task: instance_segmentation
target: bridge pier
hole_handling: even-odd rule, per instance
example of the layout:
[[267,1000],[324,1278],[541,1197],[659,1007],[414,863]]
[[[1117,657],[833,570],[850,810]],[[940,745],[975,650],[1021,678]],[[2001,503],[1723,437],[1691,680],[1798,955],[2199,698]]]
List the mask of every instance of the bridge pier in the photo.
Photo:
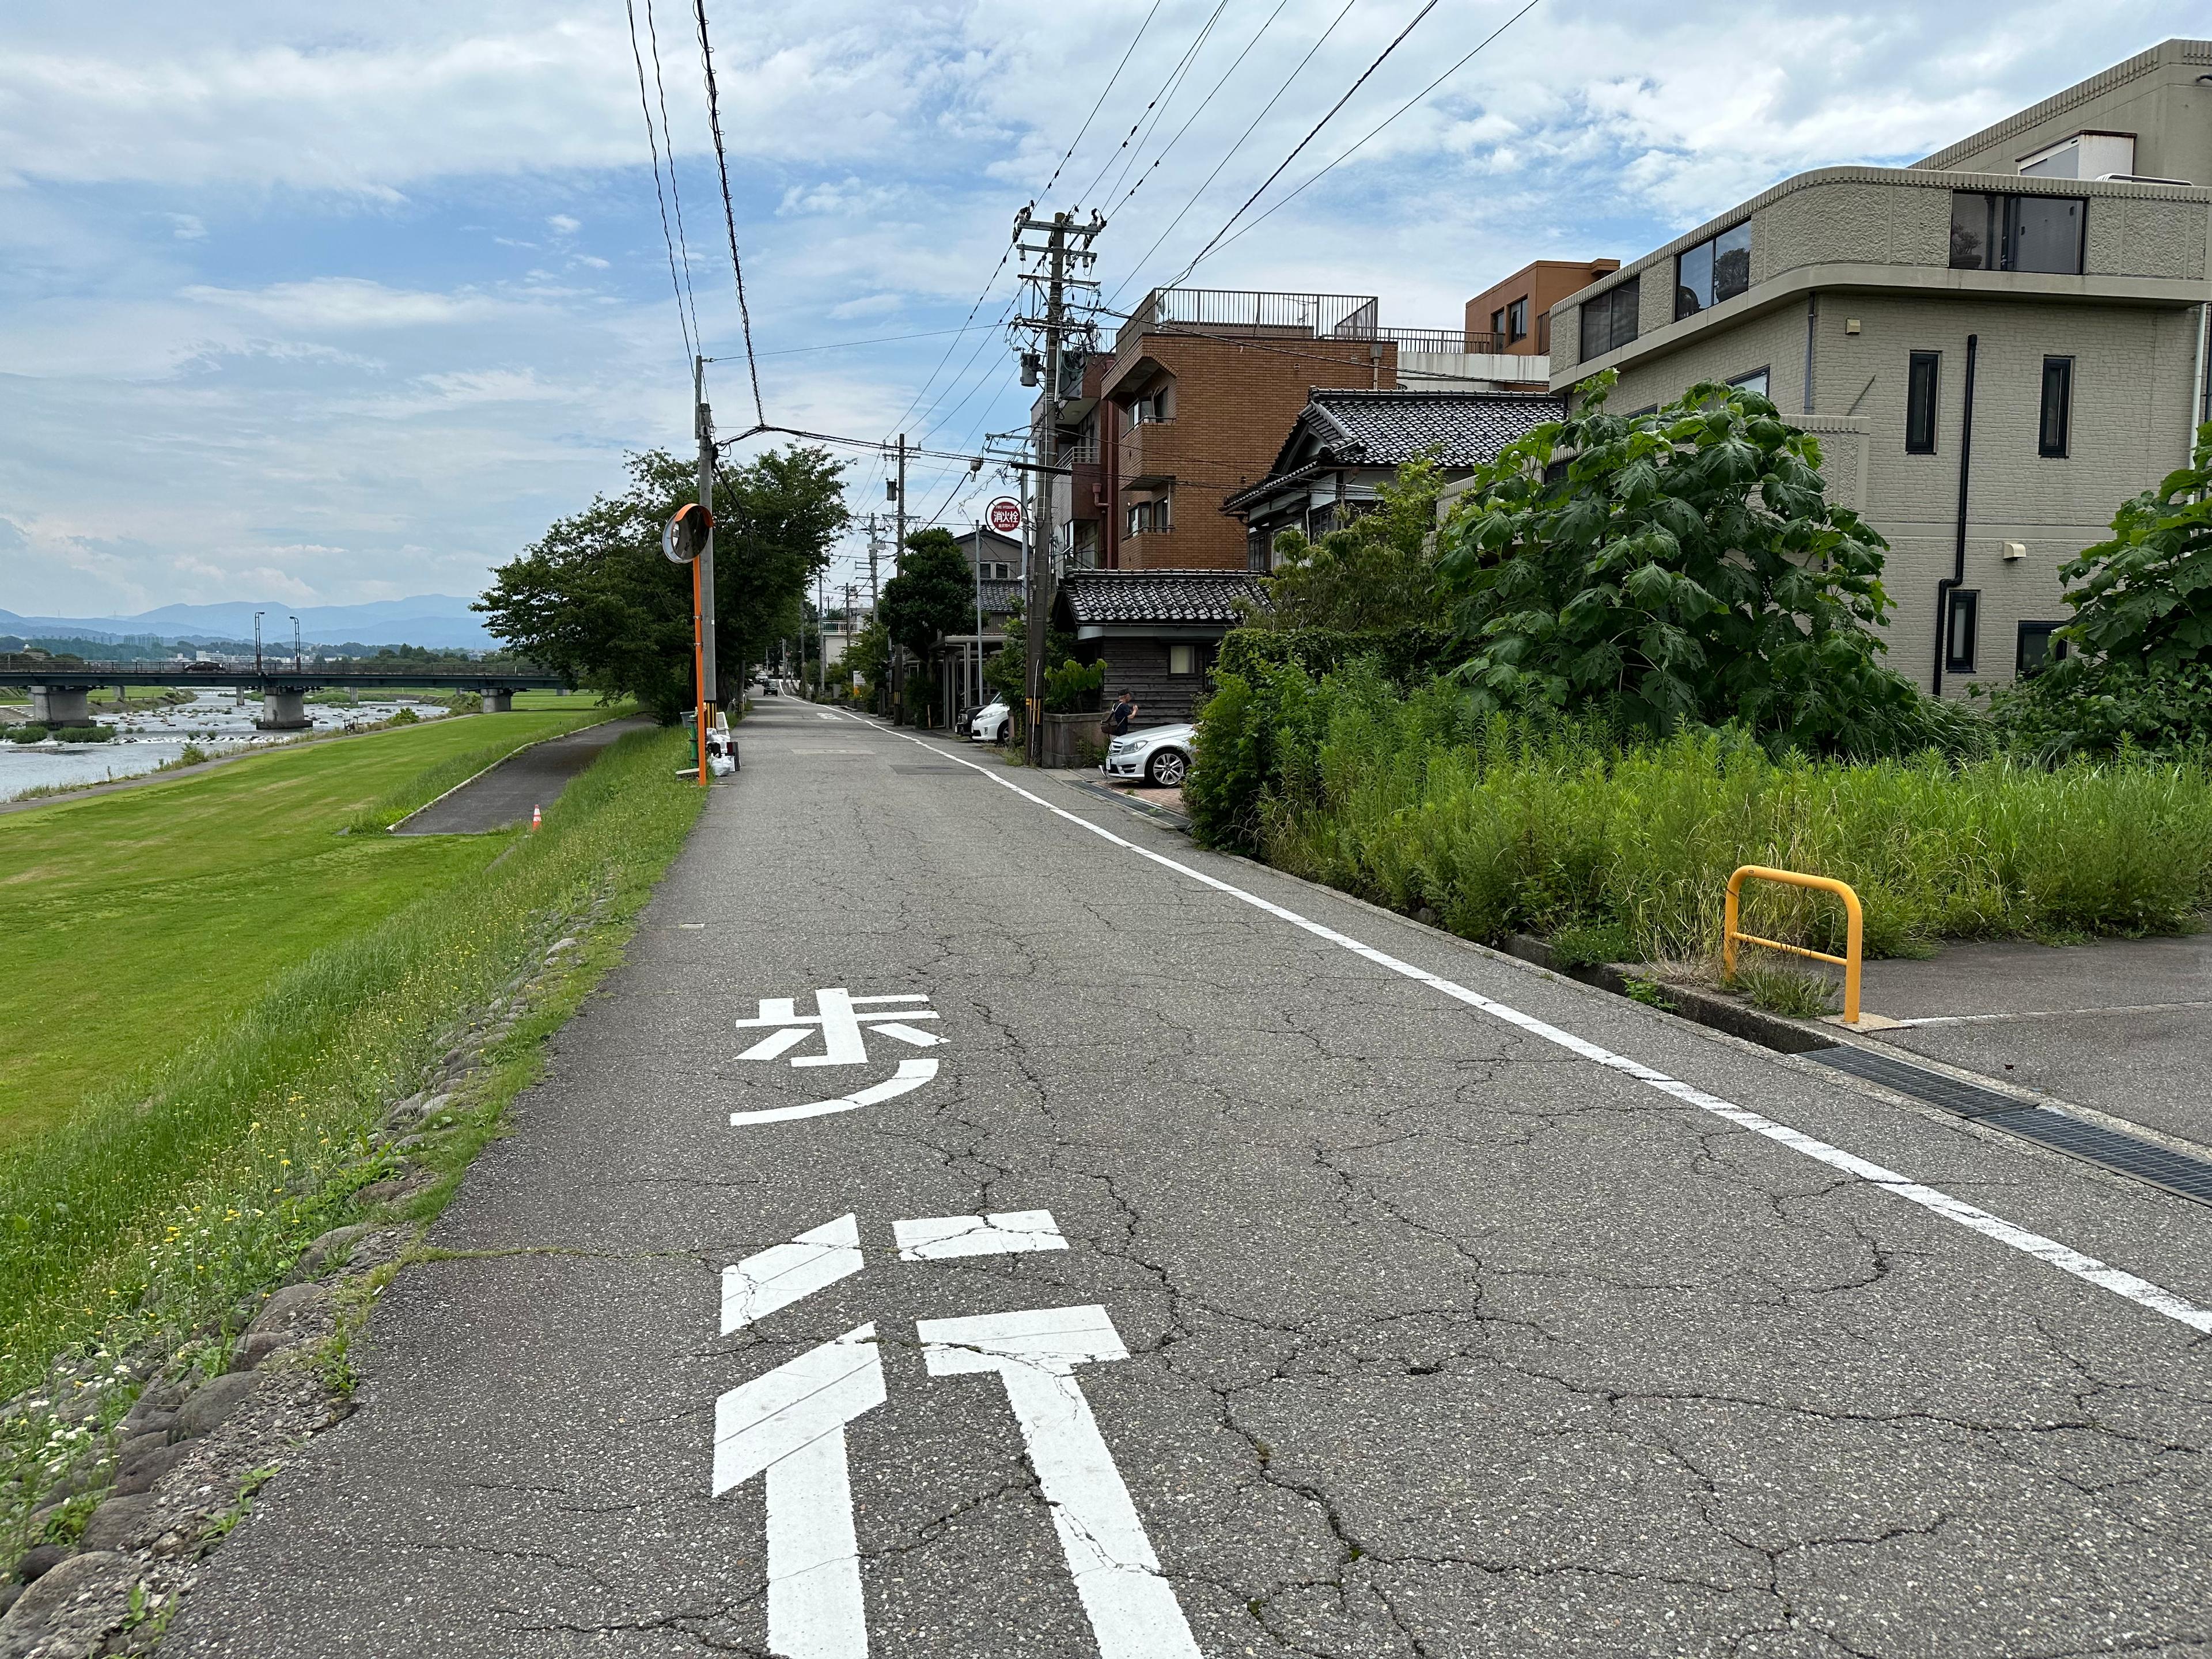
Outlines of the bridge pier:
[[262,714],[255,723],[258,729],[264,731],[295,731],[308,729],[313,724],[306,712],[304,690],[294,688],[266,688],[264,692]]
[[93,724],[88,689],[82,686],[33,686],[29,687],[33,720],[52,728],[68,726],[85,726]]
[[504,713],[512,711],[514,693],[507,690],[488,690],[482,693],[483,711],[486,713]]

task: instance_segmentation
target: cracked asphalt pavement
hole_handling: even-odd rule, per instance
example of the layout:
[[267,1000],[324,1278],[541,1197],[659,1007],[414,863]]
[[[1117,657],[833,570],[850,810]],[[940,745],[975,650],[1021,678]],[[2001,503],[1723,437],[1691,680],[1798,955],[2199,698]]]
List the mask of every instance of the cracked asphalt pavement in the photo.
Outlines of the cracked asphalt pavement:
[[[1128,1659],[1148,1644],[1102,1650],[1006,1388],[990,1374],[933,1375],[916,1322],[1102,1306],[1130,1357],[1077,1366],[1074,1376],[1198,1650],[1208,1656],[2201,1656],[2212,1638],[2212,1340],[2187,1322],[1791,1145],[1795,1130],[2204,1306],[2212,1305],[2212,1213],[2179,1199],[1556,978],[1188,841],[1066,784],[798,703],[749,719],[739,778],[718,789],[619,969],[555,1043],[552,1064],[432,1234],[447,1255],[404,1273],[369,1324],[358,1413],[297,1452],[207,1569],[167,1641],[188,1655],[764,1655],[774,1599],[763,1480],[712,1492],[717,1399],[872,1322],[884,1398],[843,1425],[867,1652]],[[870,1034],[865,1066],[738,1060],[767,998],[811,1011],[819,989],[928,999],[933,1048]],[[722,1269],[850,1213],[866,1266],[721,1335]],[[1784,1127],[1778,1139],[1397,971],[1132,849],[1145,848]],[[1048,1210],[1066,1249],[902,1261],[894,1221]],[[872,1085],[926,1053],[938,1075],[895,1099],[804,1119],[729,1121]],[[996,775],[1130,844],[1117,845],[999,785]]]

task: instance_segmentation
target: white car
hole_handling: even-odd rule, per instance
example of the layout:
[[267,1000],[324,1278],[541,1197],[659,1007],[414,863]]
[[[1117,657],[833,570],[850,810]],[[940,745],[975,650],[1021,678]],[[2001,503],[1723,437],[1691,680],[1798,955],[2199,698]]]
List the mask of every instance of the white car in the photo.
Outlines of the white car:
[[1000,744],[1006,740],[1011,713],[1010,708],[1003,698],[997,698],[975,713],[969,722],[969,733],[971,742]]
[[1142,729],[1112,739],[1101,770],[1109,779],[1140,780],[1158,787],[1179,788],[1187,779],[1194,749],[1194,725],[1184,723]]

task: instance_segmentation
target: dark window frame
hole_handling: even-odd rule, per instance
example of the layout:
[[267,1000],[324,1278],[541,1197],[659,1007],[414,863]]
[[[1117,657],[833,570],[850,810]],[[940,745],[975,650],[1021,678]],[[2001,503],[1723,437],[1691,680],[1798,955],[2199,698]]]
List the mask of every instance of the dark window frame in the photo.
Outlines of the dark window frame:
[[1677,254],[1674,318],[1679,321],[1748,291],[1753,221],[1746,218]]
[[2070,417],[2075,361],[2073,356],[2046,356],[2043,360],[2038,431],[2038,455],[2048,459],[2067,459],[2070,452]]
[[[2016,626],[2015,677],[2025,679],[2065,659],[2069,653],[2069,641],[2053,635],[2066,623],[2052,621],[2022,621]],[[2028,647],[2031,639],[2042,641],[2042,648],[2031,663]]]
[[1509,303],[1505,310],[1506,324],[1506,338],[1509,343],[1515,343],[1528,337],[1528,297],[1523,296]]
[[1581,359],[1583,363],[1623,347],[1638,338],[1640,329],[1640,272],[1583,302],[1580,309]]
[[[1911,351],[1908,356],[1907,399],[1905,428],[1905,452],[1908,454],[1936,454],[1937,448],[1940,404],[1942,353],[1936,351]],[[1925,386],[1923,396],[1921,376],[1925,370]]]
[[[2087,198],[2050,192],[2008,192],[1954,191],[1948,261],[1949,268],[2069,275],[2083,275],[2086,263]],[[2022,264],[2023,239],[2029,231],[2027,203],[2063,203],[2075,211],[2070,264],[2053,266]],[[1969,251],[1961,242],[1961,221],[1967,226],[1966,235],[1978,244]]]
[[1771,398],[1771,364],[1760,366],[1729,379],[1724,384],[1734,389],[1751,390],[1750,382],[1756,380],[1762,382],[1758,389],[1758,395]]
[[[1945,620],[1944,649],[1946,673],[1974,673],[1978,639],[1978,611],[1979,589],[1953,588],[1948,591]],[[1960,629],[1962,618],[1964,624],[1963,652]]]

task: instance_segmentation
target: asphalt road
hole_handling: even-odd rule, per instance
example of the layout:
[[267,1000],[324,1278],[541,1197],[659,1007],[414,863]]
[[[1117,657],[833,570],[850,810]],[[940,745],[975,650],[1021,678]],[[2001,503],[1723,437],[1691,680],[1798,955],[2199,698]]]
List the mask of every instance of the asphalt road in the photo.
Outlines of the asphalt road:
[[211,1563],[167,1639],[176,1654],[1006,1656],[1828,1656],[2201,1654],[2212,1619],[2212,1218],[2203,1208],[1508,961],[1233,859],[1066,785],[794,703],[747,720],[745,771],[714,797],[634,944],[434,1232],[447,1252],[398,1279],[370,1325],[360,1412],[300,1452]]
[[1878,1042],[2106,1114],[2212,1149],[2212,933],[2185,937],[2106,941],[2056,948],[2018,941],[1948,947],[1929,960],[1869,963],[1863,972],[1864,1006],[1906,1024],[1879,1032]]
[[550,808],[570,781],[594,761],[607,746],[628,732],[645,728],[650,723],[641,716],[609,720],[531,745],[411,815],[395,831],[404,835],[478,833],[528,821],[536,808]]

